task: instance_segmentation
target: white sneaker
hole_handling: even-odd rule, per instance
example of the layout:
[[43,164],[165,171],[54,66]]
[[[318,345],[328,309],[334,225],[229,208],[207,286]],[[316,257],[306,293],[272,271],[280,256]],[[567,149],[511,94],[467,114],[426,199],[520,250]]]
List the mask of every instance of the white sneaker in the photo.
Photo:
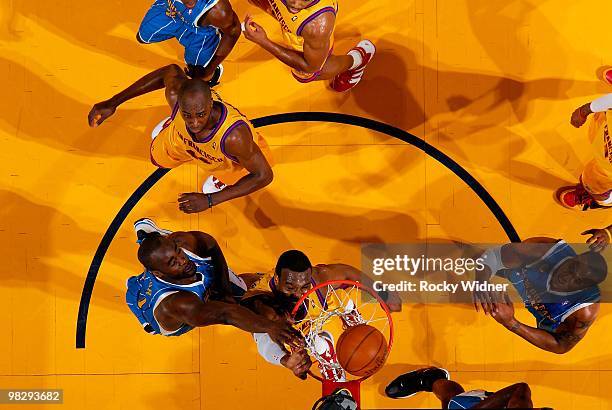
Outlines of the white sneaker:
[[138,240],[140,241],[144,238],[145,234],[156,232],[160,233],[163,237],[173,233],[172,231],[159,228],[151,219],[147,218],[143,218],[138,220],[134,224],[134,229],[136,233]]
[[205,194],[210,194],[218,192],[224,189],[227,185],[225,184],[217,178],[212,175],[207,178],[202,187],[202,192]]
[[365,321],[356,307],[353,300],[349,299],[344,309],[344,313],[341,318],[346,327],[350,327],[365,323]]
[[339,362],[335,351],[333,335],[327,331],[323,331],[317,335],[314,340],[314,345],[315,351],[324,361],[319,360],[319,368],[324,379],[338,381],[346,381],[346,374]]
[[161,131],[167,126],[168,121],[170,121],[172,117],[168,116],[155,126],[151,133],[151,138],[154,139],[158,136]]

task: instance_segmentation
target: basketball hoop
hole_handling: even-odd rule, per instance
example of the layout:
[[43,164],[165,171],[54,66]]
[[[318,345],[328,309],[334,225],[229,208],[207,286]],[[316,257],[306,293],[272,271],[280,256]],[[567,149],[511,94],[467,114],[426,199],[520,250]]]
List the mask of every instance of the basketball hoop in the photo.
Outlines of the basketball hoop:
[[320,376],[311,370],[307,371],[310,376],[322,382],[324,395],[329,394],[337,388],[342,387],[349,389],[359,405],[360,383],[372,375],[360,377],[351,376],[340,364],[337,360],[330,361],[321,351],[320,347],[322,338],[328,340],[330,334],[335,343],[345,330],[351,327],[364,324],[375,327],[384,335],[387,342],[386,351],[387,356],[393,344],[394,330],[390,310],[381,297],[374,291],[359,282],[347,280],[333,280],[316,285],[300,298],[292,312],[292,316],[296,322],[295,326],[304,336],[306,348],[313,360],[317,362],[320,372]]

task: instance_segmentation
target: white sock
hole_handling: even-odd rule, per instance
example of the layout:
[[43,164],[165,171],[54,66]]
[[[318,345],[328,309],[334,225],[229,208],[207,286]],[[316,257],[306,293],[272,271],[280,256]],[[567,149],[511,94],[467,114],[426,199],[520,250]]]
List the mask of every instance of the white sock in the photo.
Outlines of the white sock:
[[363,63],[363,59],[361,53],[360,53],[356,50],[352,50],[347,54],[353,58],[353,64],[350,68],[350,70],[352,70],[359,66]]

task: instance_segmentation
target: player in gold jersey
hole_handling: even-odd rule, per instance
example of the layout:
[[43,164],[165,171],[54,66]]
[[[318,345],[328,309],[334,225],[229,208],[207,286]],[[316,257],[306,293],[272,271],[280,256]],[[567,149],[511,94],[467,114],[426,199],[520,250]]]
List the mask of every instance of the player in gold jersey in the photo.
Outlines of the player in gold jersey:
[[560,188],[557,192],[557,198],[563,206],[570,208],[579,208],[583,210],[612,207],[612,141],[609,131],[609,123],[612,116],[612,94],[608,94],[582,106],[575,110],[571,118],[571,124],[578,128],[585,124],[589,116],[593,114],[588,132],[594,158],[585,166],[578,185]]
[[[174,64],[156,70],[140,79],[123,91],[108,100],[95,104],[88,117],[90,127],[96,127],[112,115],[120,104],[138,96],[160,89],[165,88],[166,99],[172,110],[172,116],[160,124],[154,132],[151,148],[151,162],[162,168],[172,168],[194,160],[206,170],[213,171],[237,167],[246,169],[249,173],[232,185],[226,186],[217,180],[216,186],[209,188],[203,193],[186,193],[179,196],[179,209],[186,213],[200,212],[226,201],[247,195],[260,189],[272,182],[273,174],[270,165],[254,139],[254,135],[258,136],[248,119],[232,106],[213,96],[207,83],[199,79],[189,79],[180,67]],[[211,175],[206,185],[214,180]]]
[[347,91],[359,83],[364,73],[365,68],[375,54],[375,46],[368,40],[362,40],[344,56],[333,55],[333,38],[338,8],[338,0],[248,0],[253,4],[262,9],[275,18],[280,24],[286,46],[281,45],[269,40],[263,28],[254,22],[251,16],[247,16],[243,26],[245,37],[259,45],[291,68],[294,76],[297,80],[304,83],[319,80],[331,80],[331,88],[339,92]]

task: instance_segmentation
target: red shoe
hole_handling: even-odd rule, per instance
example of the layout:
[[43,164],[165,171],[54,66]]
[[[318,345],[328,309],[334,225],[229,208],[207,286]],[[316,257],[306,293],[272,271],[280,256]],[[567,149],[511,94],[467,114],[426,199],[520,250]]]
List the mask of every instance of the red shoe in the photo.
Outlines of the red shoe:
[[346,381],[346,373],[339,363],[335,350],[333,336],[327,331],[321,331],[315,339],[315,350],[317,355],[319,356],[318,360],[318,364],[323,378],[328,380],[341,381]]
[[603,74],[603,79],[610,85],[612,85],[612,68],[608,68],[610,69],[605,70]]
[[582,207],[582,212],[591,209],[601,208],[601,207],[584,188],[581,183],[574,186],[568,186],[560,188],[556,193],[556,198],[564,207],[572,209],[578,207]]
[[361,40],[351,51],[355,50],[355,51],[359,52],[362,58],[362,63],[353,69],[348,70],[335,76],[330,85],[332,89],[338,92],[344,92],[356,86],[361,80],[367,65],[372,59],[376,51],[376,48],[372,42],[368,40]]

